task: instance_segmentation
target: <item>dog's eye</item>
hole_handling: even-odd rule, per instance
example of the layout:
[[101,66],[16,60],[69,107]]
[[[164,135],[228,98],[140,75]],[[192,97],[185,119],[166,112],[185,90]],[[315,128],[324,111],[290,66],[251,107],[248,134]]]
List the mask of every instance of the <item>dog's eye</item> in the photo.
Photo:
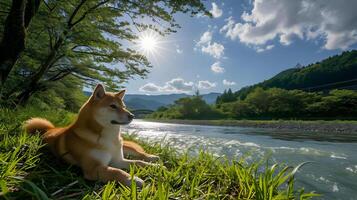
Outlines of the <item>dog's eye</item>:
[[117,109],[117,106],[115,104],[111,104],[110,107],[114,109]]

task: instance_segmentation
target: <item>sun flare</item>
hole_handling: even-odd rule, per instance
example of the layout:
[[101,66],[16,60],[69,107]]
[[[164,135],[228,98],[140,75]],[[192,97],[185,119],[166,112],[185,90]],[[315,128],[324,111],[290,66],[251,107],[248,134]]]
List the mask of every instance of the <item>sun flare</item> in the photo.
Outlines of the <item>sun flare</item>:
[[156,38],[148,36],[145,36],[141,38],[139,42],[141,44],[139,44],[143,50],[148,51],[154,51],[157,47],[158,42],[157,42]]
[[158,35],[151,31],[146,31],[148,32],[142,32],[137,41],[137,46],[140,52],[147,56],[151,55],[155,55],[161,47],[160,46],[160,40],[158,36]]

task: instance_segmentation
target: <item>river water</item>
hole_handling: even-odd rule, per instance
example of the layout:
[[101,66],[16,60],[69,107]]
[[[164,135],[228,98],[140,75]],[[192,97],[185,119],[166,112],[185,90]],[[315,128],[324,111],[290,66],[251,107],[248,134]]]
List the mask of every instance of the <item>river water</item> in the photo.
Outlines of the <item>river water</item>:
[[297,187],[304,187],[306,191],[314,191],[323,195],[320,199],[357,199],[357,136],[350,134],[326,134],[299,132],[283,132],[278,130],[255,128],[248,128],[221,126],[189,125],[150,122],[139,120],[134,120],[131,124],[124,128],[127,132],[136,134],[140,138],[152,142],[162,141],[171,145],[183,151],[190,147],[193,151],[203,148],[218,156],[226,156],[230,158],[238,159],[243,156],[249,161],[258,160],[269,156],[271,164],[277,162],[295,166],[306,161],[314,162],[304,166],[297,174]]

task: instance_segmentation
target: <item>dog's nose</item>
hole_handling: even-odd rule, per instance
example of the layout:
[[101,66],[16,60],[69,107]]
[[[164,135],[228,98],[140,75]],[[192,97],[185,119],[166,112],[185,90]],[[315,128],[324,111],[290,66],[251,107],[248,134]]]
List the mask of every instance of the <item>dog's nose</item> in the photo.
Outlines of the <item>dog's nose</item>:
[[128,118],[131,120],[134,119],[135,115],[133,114],[128,114]]

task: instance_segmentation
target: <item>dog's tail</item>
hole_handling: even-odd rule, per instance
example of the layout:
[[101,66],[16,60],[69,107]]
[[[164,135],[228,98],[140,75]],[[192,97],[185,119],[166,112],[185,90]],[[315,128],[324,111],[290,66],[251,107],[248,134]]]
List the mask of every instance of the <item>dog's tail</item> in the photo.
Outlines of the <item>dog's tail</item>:
[[51,129],[55,128],[53,124],[47,120],[42,118],[32,118],[28,120],[27,120],[24,125],[24,129],[25,129],[27,133],[32,134],[39,132],[41,134],[45,133],[46,132],[50,129]]

